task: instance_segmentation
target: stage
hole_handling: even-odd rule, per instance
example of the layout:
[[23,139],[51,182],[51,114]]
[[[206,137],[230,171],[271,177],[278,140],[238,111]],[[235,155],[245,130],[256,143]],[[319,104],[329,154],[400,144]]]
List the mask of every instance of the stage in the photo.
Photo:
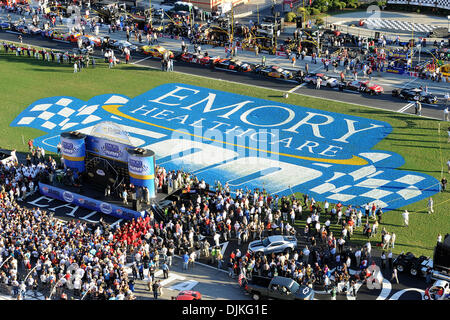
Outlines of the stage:
[[105,196],[103,192],[99,188],[92,184],[86,183],[79,186],[70,186],[56,181],[52,184],[48,183],[39,182],[39,190],[42,195],[68,203],[72,204],[108,215],[129,220],[143,217],[151,211],[153,211],[158,220],[163,219],[161,207],[166,206],[165,199],[170,196],[168,193],[157,192],[149,204],[132,200],[128,200],[128,204],[123,203],[122,199],[112,196]]

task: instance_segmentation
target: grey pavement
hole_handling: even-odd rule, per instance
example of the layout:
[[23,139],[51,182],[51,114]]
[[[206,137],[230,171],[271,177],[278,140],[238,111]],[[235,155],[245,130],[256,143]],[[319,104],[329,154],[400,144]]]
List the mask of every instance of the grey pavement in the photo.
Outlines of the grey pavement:
[[[173,258],[173,264],[170,269],[168,279],[164,279],[161,270],[156,271],[155,275],[155,279],[161,281],[163,294],[157,299],[169,300],[174,297],[182,290],[190,290],[199,291],[202,295],[202,300],[248,300],[250,299],[239,286],[236,279],[230,278],[227,272],[197,262],[187,270],[183,270],[182,266],[183,264],[180,257]],[[137,280],[135,284],[135,295],[138,300],[154,300],[153,293],[147,290],[147,281]]]

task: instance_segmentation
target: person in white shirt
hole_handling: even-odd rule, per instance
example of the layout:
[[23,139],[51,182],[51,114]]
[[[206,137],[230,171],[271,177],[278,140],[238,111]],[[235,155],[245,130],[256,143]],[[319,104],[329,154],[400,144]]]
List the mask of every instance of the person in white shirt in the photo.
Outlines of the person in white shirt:
[[215,243],[215,246],[219,246],[220,234],[218,233],[216,233],[213,238]]
[[384,237],[383,249],[388,249],[390,244],[391,236],[388,231]]
[[440,243],[442,242],[442,235],[439,233],[437,238],[437,242]]
[[406,209],[402,215],[404,220],[404,226],[407,227],[408,227],[409,223],[409,213]]
[[443,110],[444,116],[444,121],[449,121],[449,111],[448,106]]
[[395,248],[395,245],[396,235],[397,234],[393,233],[391,235],[390,243],[392,248]]
[[428,201],[427,207],[428,209],[428,214],[434,213],[433,204],[433,200],[431,196]]

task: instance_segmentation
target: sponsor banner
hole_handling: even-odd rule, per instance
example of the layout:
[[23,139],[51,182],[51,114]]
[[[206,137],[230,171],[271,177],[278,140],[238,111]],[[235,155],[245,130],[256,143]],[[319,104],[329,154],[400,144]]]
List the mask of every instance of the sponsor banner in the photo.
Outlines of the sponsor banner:
[[404,74],[406,72],[406,68],[402,68],[388,67],[386,70],[386,72],[398,74]]
[[89,153],[96,154],[96,155],[123,162],[127,162],[128,158],[127,148],[132,148],[132,146],[117,142],[108,139],[100,138],[93,136],[86,136],[86,151]]
[[154,155],[146,156],[146,157],[129,154],[128,157],[128,171],[129,169],[130,182],[136,186],[147,187],[149,191],[150,198],[154,198],[156,190],[155,189],[155,169],[155,164]]
[[307,193],[317,201],[341,202],[346,205],[363,205],[372,202],[388,211],[427,198],[440,190],[438,180],[426,174],[396,169],[404,164],[404,159],[398,154],[388,151],[372,149],[392,132],[392,126],[387,122],[272,101],[179,83],[172,83],[159,86],[134,98],[126,97],[118,94],[102,95],[83,101],[73,97],[55,97],[42,99],[30,105],[12,122],[10,126],[25,126],[42,130],[48,133],[35,139],[35,144],[41,146],[50,151],[55,151],[60,134],[68,124],[70,129],[89,134],[93,127],[104,121],[115,122],[127,131],[134,146],[150,149],[155,152],[156,164],[164,167],[168,170],[182,170],[191,172],[212,186],[218,181],[229,184],[232,190],[262,188],[271,194],[288,195],[296,192]]
[[59,188],[39,182],[39,187],[40,193],[44,196],[52,198],[91,210],[103,213],[103,214],[126,220],[130,220],[134,218],[138,218],[142,216],[139,212],[125,208],[105,202],[100,201],[75,193]]

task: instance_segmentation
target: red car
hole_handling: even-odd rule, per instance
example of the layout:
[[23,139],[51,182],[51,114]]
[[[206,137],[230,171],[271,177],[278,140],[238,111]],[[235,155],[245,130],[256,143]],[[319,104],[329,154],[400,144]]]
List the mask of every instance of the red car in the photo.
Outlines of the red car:
[[183,53],[180,57],[179,59],[182,61],[190,63],[193,63],[203,65],[210,65],[210,63],[214,60],[209,56],[205,56],[200,54],[192,53]]
[[341,90],[344,89],[355,91],[358,91],[364,93],[368,93],[372,95],[376,94],[377,95],[381,95],[384,91],[384,89],[380,86],[370,82],[371,81],[358,81],[354,80],[356,81],[350,81],[344,84],[340,84],[339,87]]
[[201,294],[197,291],[183,290],[182,292],[181,290],[177,296],[178,297],[172,297],[172,300],[201,300]]

